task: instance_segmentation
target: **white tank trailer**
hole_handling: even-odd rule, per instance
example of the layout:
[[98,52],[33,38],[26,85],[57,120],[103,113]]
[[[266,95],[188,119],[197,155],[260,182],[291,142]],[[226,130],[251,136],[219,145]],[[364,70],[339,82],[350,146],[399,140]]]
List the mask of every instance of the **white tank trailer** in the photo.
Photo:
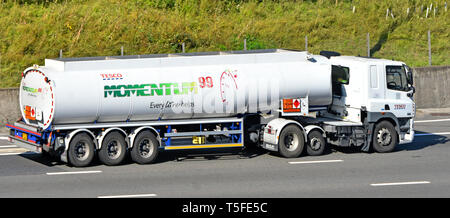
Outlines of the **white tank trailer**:
[[[88,166],[97,152],[101,161],[108,165],[120,164],[128,150],[137,163],[150,163],[155,159],[159,150],[242,147],[246,144],[254,144],[266,149],[276,151],[286,157],[297,157],[305,148],[310,155],[320,155],[328,143],[346,146],[361,146],[365,151],[373,144],[374,149],[381,152],[391,151],[396,144],[412,141],[412,128],[415,106],[413,101],[412,72],[404,63],[379,59],[342,56],[334,52],[324,52],[318,55],[293,50],[274,49],[264,50],[101,57],[46,59],[45,66],[34,65],[23,72],[20,87],[20,104],[22,119],[13,125],[7,125],[11,130],[10,139],[20,143],[25,147],[58,155],[64,161],[76,166]],[[377,88],[373,93],[387,92],[383,96],[370,94],[376,82]],[[395,92],[395,97],[390,98],[389,91]]]
[[[91,60],[82,61],[78,59],[54,60],[46,60],[45,66],[26,71],[20,85],[20,104],[24,121],[28,124],[36,124],[45,130],[49,125],[100,122],[118,122],[152,120],[184,119],[214,117],[226,117],[253,112],[279,109],[279,99],[308,96],[310,106],[330,105],[332,100],[331,79],[331,65],[329,60],[322,56],[308,56],[306,52],[281,51],[272,53],[240,54],[170,57],[155,57],[151,58]],[[27,108],[31,109],[31,114],[26,115]],[[259,104],[260,99],[267,100]]]

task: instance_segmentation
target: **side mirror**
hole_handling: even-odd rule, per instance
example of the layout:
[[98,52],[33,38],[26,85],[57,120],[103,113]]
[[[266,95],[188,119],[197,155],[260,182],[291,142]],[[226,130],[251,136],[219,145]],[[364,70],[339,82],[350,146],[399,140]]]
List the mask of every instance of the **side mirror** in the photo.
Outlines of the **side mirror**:
[[407,94],[408,97],[412,97],[414,95],[415,91],[415,87],[411,85],[409,88],[410,89]]
[[411,70],[409,70],[407,74],[408,83],[412,85],[413,85],[413,75]]
[[407,81],[412,87],[413,83],[413,74],[412,70],[409,66],[405,65],[404,66],[405,70],[406,70],[407,77]]

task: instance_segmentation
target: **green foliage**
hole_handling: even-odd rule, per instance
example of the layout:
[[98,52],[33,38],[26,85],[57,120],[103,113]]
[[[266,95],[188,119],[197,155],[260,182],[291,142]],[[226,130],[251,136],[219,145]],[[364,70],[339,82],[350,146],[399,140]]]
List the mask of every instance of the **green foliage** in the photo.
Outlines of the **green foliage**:
[[[346,55],[366,55],[366,34],[370,33],[371,52],[374,57],[401,60],[412,66],[428,66],[427,30],[431,31],[431,40],[434,65],[450,65],[450,23],[450,14],[444,10],[445,0],[275,0],[231,0],[227,1],[207,0],[131,0],[127,1],[113,0],[2,0],[0,4],[0,87],[15,87],[19,85],[21,72],[33,64],[44,65],[44,58],[57,58],[62,48],[64,57],[74,57],[120,55],[120,46],[124,47],[125,55],[181,52],[181,43],[185,43],[187,52],[228,50],[239,50],[244,48],[244,39],[247,39],[247,49],[285,48],[304,50],[305,36],[308,35],[308,51],[316,54],[323,50],[334,50]],[[432,5],[437,8],[436,15],[432,9],[426,18],[426,8]],[[393,14],[386,17],[387,8]]]

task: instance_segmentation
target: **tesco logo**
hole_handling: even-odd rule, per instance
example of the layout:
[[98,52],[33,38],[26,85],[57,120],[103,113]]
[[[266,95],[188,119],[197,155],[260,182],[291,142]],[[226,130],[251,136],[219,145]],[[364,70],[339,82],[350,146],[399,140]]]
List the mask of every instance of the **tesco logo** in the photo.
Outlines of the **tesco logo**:
[[123,79],[123,77],[121,73],[108,73],[104,74],[99,74],[102,76],[103,80],[118,80]]

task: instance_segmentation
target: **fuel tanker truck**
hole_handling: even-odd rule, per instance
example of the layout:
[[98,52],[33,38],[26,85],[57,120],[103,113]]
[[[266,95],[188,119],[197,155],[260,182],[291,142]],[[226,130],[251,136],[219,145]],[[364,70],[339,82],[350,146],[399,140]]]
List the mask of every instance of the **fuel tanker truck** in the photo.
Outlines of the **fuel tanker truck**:
[[34,65],[23,71],[19,94],[22,117],[15,123],[6,125],[10,130],[9,140],[18,145],[37,152],[58,156],[63,161],[77,167],[88,166],[96,156],[105,165],[116,165],[121,163],[128,154],[134,162],[145,164],[154,162],[159,152],[167,150],[241,148],[248,146],[257,146],[287,158],[295,158],[302,154],[321,155],[327,145],[360,147],[362,151],[391,152],[397,144],[411,142],[414,136],[413,121],[415,114],[414,92],[412,72],[403,62],[363,57],[343,56],[336,52],[324,51],[317,55],[302,51],[283,49],[259,50],[96,57],[45,59],[45,66]]

